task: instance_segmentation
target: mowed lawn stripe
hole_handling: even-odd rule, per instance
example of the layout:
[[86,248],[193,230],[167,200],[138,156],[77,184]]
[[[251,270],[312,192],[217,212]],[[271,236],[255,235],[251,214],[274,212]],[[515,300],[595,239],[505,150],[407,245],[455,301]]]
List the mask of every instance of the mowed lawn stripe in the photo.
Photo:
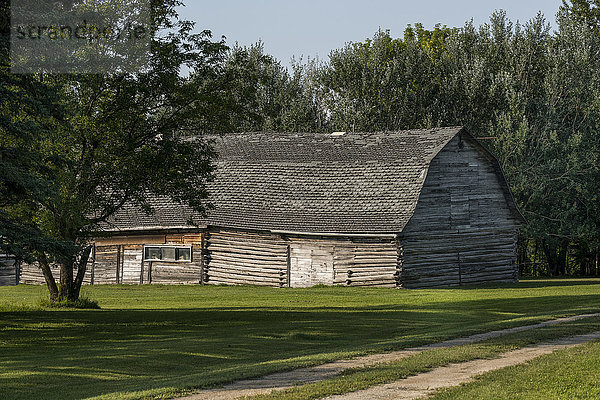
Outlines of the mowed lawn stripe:
[[[395,365],[401,360],[431,350],[466,345],[525,331],[549,327],[561,324],[567,324],[562,329],[548,332],[571,334],[573,329],[581,329],[580,325],[569,325],[584,319],[592,319],[583,326],[600,327],[600,313],[596,313],[556,319],[532,325],[527,325],[479,334],[392,352],[374,354],[347,360],[341,360],[316,366],[268,375],[260,378],[238,381],[219,389],[205,390],[192,395],[180,398],[187,400],[226,400],[244,396],[256,396],[268,393],[268,398],[284,398],[290,394],[294,399],[302,393],[306,394],[307,398],[316,398],[337,393],[343,393],[350,388],[355,388],[357,383],[352,380],[351,375],[359,376],[358,371],[367,371],[372,372],[381,367],[382,371],[387,371],[390,365]],[[365,388],[384,382],[390,381],[383,373],[384,379],[379,382],[360,379],[360,384]],[[539,333],[530,333],[524,337],[535,338],[543,334]],[[330,381],[308,386],[307,384],[326,380]],[[330,391],[335,386],[334,381],[338,383],[335,392]],[[338,379],[340,374],[349,379]],[[323,392],[317,395],[319,387]],[[510,335],[508,341],[515,340]],[[283,390],[294,387],[290,390]]]

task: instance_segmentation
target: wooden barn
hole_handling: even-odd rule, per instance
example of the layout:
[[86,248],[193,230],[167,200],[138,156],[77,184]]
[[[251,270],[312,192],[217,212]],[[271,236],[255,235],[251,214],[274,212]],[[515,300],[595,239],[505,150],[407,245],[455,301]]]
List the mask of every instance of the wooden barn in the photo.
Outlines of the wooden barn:
[[[106,226],[107,236],[96,240],[86,282],[91,284],[118,283],[131,284],[160,283],[248,284],[281,287],[303,287],[315,285],[381,286],[410,288],[463,285],[517,280],[516,245],[518,230],[524,219],[516,207],[498,160],[462,127],[397,132],[313,134],[251,133],[223,135],[215,139],[214,145],[219,155],[214,182],[209,183],[210,200],[214,207],[204,219],[189,209],[160,198],[150,199],[157,210],[150,216],[134,208],[125,208]],[[22,266],[20,282],[43,283],[43,278],[35,266]]]

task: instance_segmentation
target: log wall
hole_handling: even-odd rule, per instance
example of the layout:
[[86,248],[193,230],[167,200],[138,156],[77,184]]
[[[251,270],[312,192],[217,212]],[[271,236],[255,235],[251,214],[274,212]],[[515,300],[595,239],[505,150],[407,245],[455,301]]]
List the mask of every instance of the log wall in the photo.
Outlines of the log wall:
[[[20,267],[19,283],[24,284],[41,285],[46,283],[42,272],[37,263],[30,264],[22,263]],[[58,266],[54,264],[50,264],[50,268],[53,276],[58,283],[60,276],[60,270]],[[88,272],[84,278],[83,284],[90,284],[92,280]],[[78,271],[74,268],[74,275],[75,277]]]
[[234,285],[245,284],[278,287],[288,286],[288,245],[280,236],[271,234],[263,234],[234,231],[218,230],[208,234],[206,239],[207,247],[207,256],[205,266],[205,282],[211,284],[230,284]]
[[398,271],[397,245],[392,239],[363,240],[344,238],[329,238],[218,230],[207,235],[207,252],[205,277],[208,284],[237,284],[260,285],[276,287],[308,287],[320,284],[329,285],[374,286],[396,286]]
[[403,287],[426,287],[463,285],[517,280],[516,249],[519,221],[508,205],[510,200],[502,185],[502,176],[496,161],[469,140],[456,137],[445,147],[431,163],[414,214],[400,236],[399,250],[403,256],[399,284]]
[[[398,237],[372,238],[311,236],[298,234],[263,233],[213,228],[209,232],[159,235],[114,236],[97,240],[84,282],[93,284],[200,283],[237,285],[244,284],[277,287],[306,287],[320,284],[353,286],[422,287],[452,286],[517,280],[516,243],[520,221],[513,208],[497,161],[476,143],[467,137],[457,136],[448,143],[423,172],[425,181],[412,217]],[[143,244],[192,244],[192,262],[143,261]],[[21,276],[22,283],[44,283],[43,277],[37,266],[23,266]]]

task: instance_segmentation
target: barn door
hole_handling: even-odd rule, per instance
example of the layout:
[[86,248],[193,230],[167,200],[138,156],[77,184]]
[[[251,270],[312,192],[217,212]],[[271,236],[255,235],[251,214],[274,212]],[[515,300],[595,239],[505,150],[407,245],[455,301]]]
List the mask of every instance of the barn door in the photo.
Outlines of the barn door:
[[298,241],[290,243],[290,286],[295,287],[308,287],[320,284],[333,285],[334,279],[333,252],[333,245],[327,246],[320,246],[310,243],[306,243]]

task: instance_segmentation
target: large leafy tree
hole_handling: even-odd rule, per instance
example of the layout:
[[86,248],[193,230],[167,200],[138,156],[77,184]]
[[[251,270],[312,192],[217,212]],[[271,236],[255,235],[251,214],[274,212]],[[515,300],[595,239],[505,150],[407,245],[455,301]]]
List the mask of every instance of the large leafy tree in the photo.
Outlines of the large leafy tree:
[[594,34],[600,35],[600,0],[563,0],[563,4],[561,8],[569,13],[579,21],[584,23],[596,33]]
[[[222,41],[213,41],[209,32],[193,33],[193,23],[178,20],[176,9],[181,3],[174,0],[152,1],[152,40],[147,64],[135,72],[112,71],[100,74],[59,75],[39,74],[30,78],[37,88],[48,87],[56,88],[62,110],[69,110],[60,123],[53,123],[44,130],[31,131],[32,142],[36,144],[33,162],[36,177],[50,185],[44,201],[33,198],[30,192],[13,190],[22,207],[18,221],[18,229],[34,229],[58,245],[36,249],[28,255],[38,262],[48,284],[51,300],[77,300],[90,252],[89,242],[121,207],[131,204],[152,212],[147,196],[155,194],[189,205],[201,213],[206,208],[205,182],[210,178],[212,152],[208,144],[196,135],[216,130],[223,113],[217,94],[222,85],[220,68],[226,49]],[[50,263],[60,265],[60,277],[53,276]]]

